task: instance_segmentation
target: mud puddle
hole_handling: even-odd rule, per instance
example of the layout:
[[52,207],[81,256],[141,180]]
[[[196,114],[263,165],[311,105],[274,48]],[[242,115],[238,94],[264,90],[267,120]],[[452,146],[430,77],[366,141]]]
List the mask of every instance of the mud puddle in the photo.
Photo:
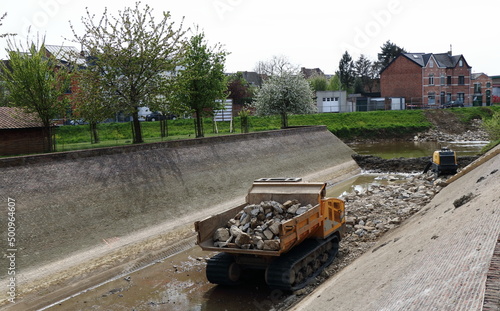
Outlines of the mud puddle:
[[205,275],[206,259],[216,253],[205,253],[197,246],[148,267],[121,278],[80,294],[70,299],[46,309],[55,311],[64,310],[131,310],[139,311],[146,310],[193,311],[204,310],[208,311],[233,310],[269,310],[275,304],[282,302],[286,297],[282,292],[269,289],[264,281],[264,273],[257,271],[245,274],[245,284],[237,287],[218,286],[208,282]]

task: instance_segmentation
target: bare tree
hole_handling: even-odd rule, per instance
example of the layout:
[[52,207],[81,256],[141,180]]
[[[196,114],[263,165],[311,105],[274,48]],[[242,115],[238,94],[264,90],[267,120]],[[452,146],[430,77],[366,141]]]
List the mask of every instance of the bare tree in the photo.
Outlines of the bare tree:
[[264,61],[259,61],[256,66],[255,69],[256,72],[262,75],[265,75],[269,77],[278,75],[278,76],[282,75],[286,73],[290,73],[297,74],[299,70],[298,66],[293,66],[287,57],[282,55],[283,56],[273,56],[270,60]]
[[[0,18],[0,26],[4,25],[3,24],[3,22],[2,22],[7,15],[7,13],[4,13]],[[8,36],[10,35],[12,36],[16,34],[12,34],[4,33],[5,34],[0,34],[0,38],[3,38]]]

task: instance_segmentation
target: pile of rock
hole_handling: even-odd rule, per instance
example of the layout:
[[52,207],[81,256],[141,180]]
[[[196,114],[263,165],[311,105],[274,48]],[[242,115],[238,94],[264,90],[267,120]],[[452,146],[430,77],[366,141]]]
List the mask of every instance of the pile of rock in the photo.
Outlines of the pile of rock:
[[487,132],[483,129],[481,120],[472,120],[469,125],[471,129],[463,131],[445,131],[438,128],[432,128],[425,132],[419,133],[413,137],[413,141],[421,142],[436,141],[440,142],[459,141],[489,141],[489,136]]
[[304,213],[313,207],[312,205],[301,206],[303,205],[296,200],[288,200],[282,204],[275,201],[266,201],[259,204],[250,204],[244,207],[235,217],[230,219],[225,227],[218,228],[215,232],[213,238],[214,246],[221,247],[248,249],[269,250],[275,251],[280,249],[280,239],[279,237],[280,225],[287,220]]
[[346,202],[346,223],[348,230],[348,240],[355,241],[372,241],[376,239],[385,232],[397,226],[404,220],[417,212],[431,200],[442,188],[442,180],[434,180],[433,175],[426,175],[420,174],[415,176],[409,176],[407,180],[403,181],[395,181],[387,185],[382,185],[372,184],[363,192],[353,192],[345,195],[343,198]]

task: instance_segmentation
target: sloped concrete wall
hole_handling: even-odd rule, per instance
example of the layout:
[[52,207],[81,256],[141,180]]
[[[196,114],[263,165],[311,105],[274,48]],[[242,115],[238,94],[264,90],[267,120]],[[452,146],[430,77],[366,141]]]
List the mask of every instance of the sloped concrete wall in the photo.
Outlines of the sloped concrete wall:
[[[92,150],[0,159],[0,196],[2,202],[7,202],[7,197],[15,198],[16,204],[17,244],[19,248],[19,266],[51,261],[72,252],[92,247],[111,237],[121,236],[202,209],[245,195],[253,180],[260,177],[303,176],[353,161],[350,154],[355,153],[324,127],[319,126],[237,135]],[[6,234],[7,225],[1,224],[2,237]]]

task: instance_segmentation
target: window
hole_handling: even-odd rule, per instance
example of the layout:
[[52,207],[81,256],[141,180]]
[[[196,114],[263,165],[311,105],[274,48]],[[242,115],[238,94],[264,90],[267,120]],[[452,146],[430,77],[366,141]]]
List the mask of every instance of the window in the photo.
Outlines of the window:
[[474,86],[474,93],[476,94],[480,94],[481,92],[481,84],[479,83],[475,83]]
[[432,59],[429,61],[429,67],[432,68],[434,67],[434,63]]
[[465,81],[464,76],[459,76],[458,79],[458,84],[460,85],[464,85],[465,83]]
[[457,101],[461,103],[464,103],[464,93],[457,93]]
[[491,88],[491,83],[489,82],[487,82],[486,85],[487,88]]
[[451,93],[447,93],[446,98],[447,96],[446,102],[450,102],[452,99],[452,94]]
[[429,85],[434,85],[434,76],[435,75],[431,74],[429,76]]
[[447,85],[451,85],[452,83],[452,76],[447,76]]
[[440,84],[443,85],[445,85],[445,75],[443,74],[441,74],[440,80]]
[[463,61],[461,58],[459,61],[459,66],[462,67],[463,67]]
[[428,104],[431,105],[435,105],[435,92],[429,92],[428,95]]

